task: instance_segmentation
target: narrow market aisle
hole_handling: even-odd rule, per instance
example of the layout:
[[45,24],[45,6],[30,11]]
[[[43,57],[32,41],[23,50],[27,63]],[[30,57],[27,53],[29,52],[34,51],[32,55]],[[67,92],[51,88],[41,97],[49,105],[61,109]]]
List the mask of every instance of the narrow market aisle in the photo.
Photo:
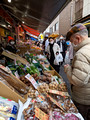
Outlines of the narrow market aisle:
[[68,91],[71,97],[70,85],[70,84],[66,75],[64,71],[64,67],[63,64],[60,68],[60,73],[59,71],[60,77],[61,75],[66,84],[68,88]]

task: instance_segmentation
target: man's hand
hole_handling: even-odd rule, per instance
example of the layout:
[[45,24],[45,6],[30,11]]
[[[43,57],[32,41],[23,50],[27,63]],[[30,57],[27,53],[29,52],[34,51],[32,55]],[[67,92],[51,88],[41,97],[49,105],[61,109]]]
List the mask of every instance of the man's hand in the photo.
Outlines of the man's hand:
[[66,64],[65,66],[64,64],[64,68],[68,67],[69,65],[70,64]]
[[64,64],[64,72],[66,72],[67,68],[69,65],[70,64],[66,64],[65,66]]

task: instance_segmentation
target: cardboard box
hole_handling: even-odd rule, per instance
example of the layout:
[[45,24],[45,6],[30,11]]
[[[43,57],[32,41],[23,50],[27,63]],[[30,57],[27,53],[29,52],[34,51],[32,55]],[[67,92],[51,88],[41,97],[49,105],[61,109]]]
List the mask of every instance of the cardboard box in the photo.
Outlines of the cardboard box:
[[18,102],[19,98],[23,103],[26,101],[27,97],[27,95],[24,96],[24,98],[16,92],[11,89],[7,86],[1,82],[0,83],[0,96],[13,100],[16,102]]
[[18,47],[19,51],[16,53],[19,55],[23,55],[28,51],[30,51],[30,45],[23,45],[25,46],[20,46]]
[[7,73],[7,74],[13,78],[13,80],[17,81],[18,83],[19,84],[23,86],[23,87],[27,87],[27,85],[25,84],[19,79],[11,73],[9,73],[8,69],[4,66],[0,64],[0,69],[1,69]]
[[47,73],[52,73],[50,74],[54,75],[63,80],[61,76],[54,70],[49,70],[51,71],[47,71]]
[[50,66],[51,70],[55,70],[51,65]]
[[[0,83],[0,96],[5,97],[7,98],[15,101],[18,102],[19,98],[22,102],[25,102],[28,96],[28,92],[24,97],[24,98],[17,92],[14,91],[6,85],[1,82]],[[22,81],[17,78],[11,73],[10,74],[7,70],[7,68],[0,64],[0,69],[1,69],[6,72],[7,72],[7,74],[11,76],[14,80],[18,82],[18,84],[22,85],[23,87],[27,87],[27,85],[22,82]]]
[[42,50],[38,50],[32,49],[28,52],[35,54],[40,55],[38,54],[43,54],[43,51]]
[[23,58],[18,55],[11,52],[4,50],[6,51],[3,51],[2,55],[3,55],[10,58],[14,60],[17,60],[26,65],[27,64],[28,64],[27,60]]

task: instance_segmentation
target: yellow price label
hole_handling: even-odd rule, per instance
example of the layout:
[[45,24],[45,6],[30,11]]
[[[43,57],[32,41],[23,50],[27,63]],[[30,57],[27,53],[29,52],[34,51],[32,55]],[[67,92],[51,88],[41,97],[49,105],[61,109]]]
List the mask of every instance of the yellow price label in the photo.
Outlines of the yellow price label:
[[37,107],[35,107],[35,115],[38,119],[43,120],[49,120],[49,116]]

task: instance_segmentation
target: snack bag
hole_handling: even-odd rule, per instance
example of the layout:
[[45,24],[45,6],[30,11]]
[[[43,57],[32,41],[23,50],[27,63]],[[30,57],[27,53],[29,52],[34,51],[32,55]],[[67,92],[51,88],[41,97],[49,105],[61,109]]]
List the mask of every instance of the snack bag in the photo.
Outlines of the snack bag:
[[5,112],[12,113],[10,114],[15,114],[16,115],[18,111],[18,104],[15,102],[5,98],[1,97],[0,98],[0,111]]

